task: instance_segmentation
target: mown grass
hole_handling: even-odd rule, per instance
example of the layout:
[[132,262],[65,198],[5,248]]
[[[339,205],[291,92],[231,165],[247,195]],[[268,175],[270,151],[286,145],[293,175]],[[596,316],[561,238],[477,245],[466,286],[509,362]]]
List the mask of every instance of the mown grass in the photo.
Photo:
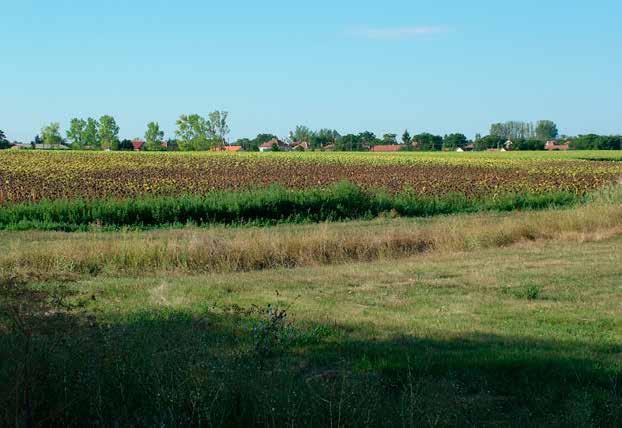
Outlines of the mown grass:
[[279,186],[240,192],[214,191],[201,196],[193,195],[178,197],[150,197],[116,200],[56,200],[0,206],[0,229],[19,230],[37,229],[71,231],[88,230],[94,227],[113,229],[123,227],[146,228],[168,226],[225,224],[234,225],[268,225],[280,223],[302,223],[373,218],[385,213],[408,217],[422,217],[435,215],[495,211],[531,210],[574,205],[582,200],[582,196],[569,192],[556,192],[521,194],[505,194],[478,198],[457,194],[433,196],[419,195],[410,190],[393,195],[381,191],[367,192],[350,183],[342,182],[324,189],[289,190]]
[[597,242],[534,241],[510,247],[441,254],[424,254],[400,260],[222,274],[84,279],[69,283],[5,283],[1,289],[0,338],[0,426],[15,426],[265,426],[619,426],[622,421],[622,321],[620,317],[622,265],[618,257],[622,242],[619,237]]

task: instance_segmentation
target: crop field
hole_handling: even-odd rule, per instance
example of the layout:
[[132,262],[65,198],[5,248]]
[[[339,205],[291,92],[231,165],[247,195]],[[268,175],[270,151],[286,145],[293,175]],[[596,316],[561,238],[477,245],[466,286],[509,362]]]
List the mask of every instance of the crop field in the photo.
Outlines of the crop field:
[[436,196],[459,194],[469,197],[486,197],[509,193],[541,193],[565,191],[580,195],[618,180],[622,173],[622,155],[599,152],[553,153],[406,153],[384,154],[356,153],[252,153],[242,154],[200,153],[164,153],[27,152],[0,152],[0,203],[36,202],[41,200],[127,198],[149,195],[153,196],[202,195],[213,191],[246,190],[277,184],[293,190],[321,188],[346,180],[364,189],[380,189],[393,193],[406,190],[419,195]]

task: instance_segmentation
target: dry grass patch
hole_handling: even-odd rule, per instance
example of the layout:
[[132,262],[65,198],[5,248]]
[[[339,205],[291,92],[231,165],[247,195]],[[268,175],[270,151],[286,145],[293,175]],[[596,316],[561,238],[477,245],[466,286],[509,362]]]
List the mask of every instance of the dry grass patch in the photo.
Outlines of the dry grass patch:
[[239,229],[215,228],[211,229],[193,228],[144,232],[93,232],[68,234],[60,232],[0,232],[0,238],[5,249],[0,256],[0,272],[4,275],[21,275],[44,278],[75,274],[84,275],[140,275],[164,272],[191,273],[214,272],[233,272],[326,265],[391,259],[430,252],[439,253],[467,252],[483,248],[495,248],[538,240],[563,240],[573,242],[600,241],[622,233],[622,205],[605,205],[593,204],[572,209],[500,214],[459,215],[423,220],[402,219],[330,224]]

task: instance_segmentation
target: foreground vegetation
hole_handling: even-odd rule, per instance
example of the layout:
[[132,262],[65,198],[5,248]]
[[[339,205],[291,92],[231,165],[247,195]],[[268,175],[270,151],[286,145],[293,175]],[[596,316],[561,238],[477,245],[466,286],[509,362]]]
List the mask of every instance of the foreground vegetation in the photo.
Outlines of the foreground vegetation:
[[425,254],[409,258],[328,267],[318,266],[237,274],[79,277],[72,282],[3,280],[0,326],[0,425],[67,426],[199,426],[473,426],[616,426],[622,423],[622,321],[619,315],[622,268],[617,257],[622,246],[620,238],[593,237],[591,241],[535,241],[499,250],[495,248],[474,251]]
[[45,279],[72,278],[83,275],[126,275],[213,272],[234,272],[392,259],[423,253],[449,253],[502,247],[526,241],[564,239],[576,241],[614,236],[622,231],[622,192],[619,187],[593,194],[589,203],[573,208],[513,213],[485,213],[424,218],[400,218],[382,217],[374,220],[300,225],[284,224],[268,228],[258,227],[239,228],[219,227],[200,228],[192,227],[146,231],[135,230],[74,232],[0,231],[0,276]]
[[[54,153],[39,157],[8,157],[11,175],[0,211],[0,226],[5,229],[56,229],[73,231],[0,230],[0,426],[527,426],[617,426],[622,424],[622,282],[622,188],[618,185],[621,163],[595,152],[584,161],[567,154],[555,158],[534,154],[508,157],[399,156],[361,157],[270,156],[264,159],[214,155],[96,155],[111,162],[97,165],[70,157],[65,182],[80,175],[114,189],[111,177],[123,170],[129,187],[153,173],[158,162],[167,165],[153,189],[163,189],[167,170],[200,177],[198,165],[231,164],[251,175],[250,165],[294,165],[301,171],[347,171],[356,171],[363,184],[386,166],[396,187],[380,191],[347,183],[231,190],[225,187],[183,196],[161,194],[148,188],[116,198],[76,197],[25,198],[23,203],[5,196],[26,195],[28,187],[14,177],[37,177],[37,162],[54,171]],[[462,170],[474,180],[461,192],[402,189],[401,166],[423,181],[432,170],[431,183]],[[573,186],[550,191],[556,182]],[[43,186],[39,196],[59,187]],[[125,172],[117,162],[135,165]]]

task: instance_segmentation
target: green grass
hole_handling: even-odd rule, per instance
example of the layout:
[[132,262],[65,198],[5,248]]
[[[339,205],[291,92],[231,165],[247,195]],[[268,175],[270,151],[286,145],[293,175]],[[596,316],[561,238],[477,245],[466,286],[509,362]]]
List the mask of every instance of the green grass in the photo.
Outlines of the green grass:
[[583,199],[579,195],[568,192],[558,192],[523,194],[506,194],[493,197],[471,198],[461,194],[451,194],[439,196],[424,196],[408,191],[393,195],[381,191],[367,192],[350,183],[342,182],[325,189],[289,190],[279,186],[242,192],[217,191],[201,196],[157,197],[117,200],[58,200],[0,206],[0,229],[19,230],[37,229],[70,231],[85,230],[95,227],[113,229],[124,227],[144,228],[170,226],[218,224],[241,225],[267,225],[279,223],[302,223],[373,218],[384,213],[409,217],[416,217],[485,211],[505,211],[539,209],[574,205]]
[[29,410],[34,426],[486,426],[619,426],[622,422],[622,264],[618,263],[622,242],[620,237],[594,242],[534,241],[509,247],[440,254],[425,254],[406,259],[241,273],[80,278],[74,282],[32,282],[3,287],[0,325],[0,426],[23,426]]

